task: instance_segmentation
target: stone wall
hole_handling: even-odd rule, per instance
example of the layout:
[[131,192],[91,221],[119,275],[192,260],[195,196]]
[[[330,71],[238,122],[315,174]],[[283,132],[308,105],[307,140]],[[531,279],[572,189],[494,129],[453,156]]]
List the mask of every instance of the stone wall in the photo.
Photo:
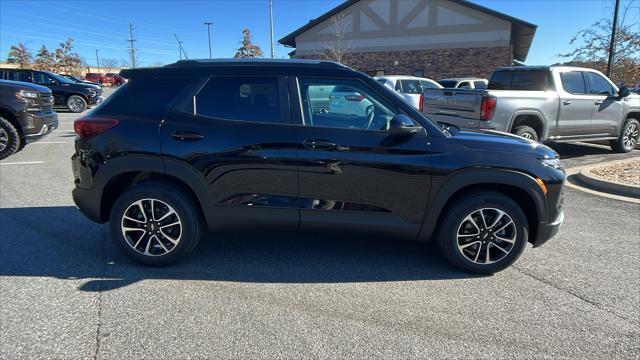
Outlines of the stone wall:
[[[450,77],[476,77],[489,78],[496,67],[511,65],[511,56],[509,47],[480,47],[478,48],[464,48],[421,50],[384,52],[347,53],[343,63],[359,71],[374,75],[378,71],[383,70],[385,75],[415,75],[417,70],[423,70],[424,76],[435,80]],[[295,58],[318,59],[328,59],[323,55],[306,55],[302,56],[294,56]]]

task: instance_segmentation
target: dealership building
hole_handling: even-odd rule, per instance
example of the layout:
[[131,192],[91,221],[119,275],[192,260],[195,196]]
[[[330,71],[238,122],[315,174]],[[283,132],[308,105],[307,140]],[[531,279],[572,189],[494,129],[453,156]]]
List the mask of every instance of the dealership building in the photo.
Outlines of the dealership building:
[[278,41],[285,46],[295,48],[290,54],[292,58],[315,59],[332,59],[337,54],[342,55],[342,63],[372,75],[387,75],[400,74],[434,78],[471,76],[487,78],[497,66],[510,66],[515,60],[525,62],[536,30],[536,25],[464,0],[349,0],[316,18]]

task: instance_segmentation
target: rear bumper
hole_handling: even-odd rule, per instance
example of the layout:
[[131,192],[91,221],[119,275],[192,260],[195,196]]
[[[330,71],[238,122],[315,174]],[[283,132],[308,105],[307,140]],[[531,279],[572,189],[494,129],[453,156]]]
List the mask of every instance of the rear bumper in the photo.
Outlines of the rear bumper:
[[561,211],[553,222],[549,223],[540,223],[538,229],[536,239],[532,243],[534,248],[542,245],[557,234],[563,222],[564,218],[564,213]]
[[102,223],[106,222],[101,219],[100,202],[101,199],[100,192],[95,190],[89,189],[83,189],[76,186],[72,191],[72,196],[77,208],[88,218],[93,221],[98,223]]

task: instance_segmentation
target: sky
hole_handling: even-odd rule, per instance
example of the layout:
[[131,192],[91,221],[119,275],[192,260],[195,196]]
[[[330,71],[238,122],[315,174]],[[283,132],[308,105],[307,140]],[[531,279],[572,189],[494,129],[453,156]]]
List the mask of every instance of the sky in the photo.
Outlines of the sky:
[[[144,1],[73,1],[0,0],[0,60],[5,61],[11,45],[22,42],[35,54],[43,44],[51,50],[68,37],[75,39],[74,48],[89,64],[95,64],[95,50],[99,50],[99,57],[121,61],[128,58],[129,21],[132,25],[139,61],[145,66],[160,63],[167,64],[177,60],[180,54],[175,36],[180,39],[189,58],[208,58],[208,47],[206,21],[215,23],[211,28],[213,57],[232,57],[239,46],[243,28],[249,28],[254,42],[262,48],[265,56],[270,56],[268,0],[211,0],[189,1],[152,0]],[[612,0],[471,0],[478,4],[537,25],[539,25],[526,64],[541,65],[564,61],[556,55],[573,48],[568,44],[573,35],[601,18],[612,15]],[[275,58],[286,58],[291,49],[277,44],[277,40],[341,3],[341,0],[273,0]],[[638,23],[640,11],[633,11],[628,22]],[[632,1],[636,7],[640,0],[622,0],[623,4]]]

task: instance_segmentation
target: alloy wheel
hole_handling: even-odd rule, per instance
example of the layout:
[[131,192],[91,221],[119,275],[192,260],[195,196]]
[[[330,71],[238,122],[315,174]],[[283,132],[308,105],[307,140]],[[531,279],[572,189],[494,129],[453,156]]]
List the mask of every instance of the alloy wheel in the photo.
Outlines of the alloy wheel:
[[78,98],[74,98],[69,102],[69,106],[71,110],[75,112],[79,112],[82,110],[83,106],[83,102],[82,100]]
[[458,227],[457,234],[457,245],[459,252],[463,255],[465,259],[473,263],[483,265],[491,264],[499,261],[506,257],[513,249],[517,238],[517,230],[516,225],[511,216],[502,210],[494,208],[483,208],[474,211],[467,215],[462,221]]
[[534,139],[532,135],[533,134],[527,133],[525,133],[520,136],[526,139],[532,140]]
[[9,137],[6,131],[2,128],[0,128],[0,152],[5,150],[8,145],[9,141]]
[[180,241],[182,236],[182,222],[178,214],[169,204],[157,199],[141,199],[131,204],[125,211],[122,217],[121,224],[121,231],[128,245],[139,253],[148,256],[160,256],[168,254],[176,248]]
[[633,149],[637,142],[639,131],[638,127],[635,123],[631,123],[625,130],[623,136],[623,143],[626,149]]

